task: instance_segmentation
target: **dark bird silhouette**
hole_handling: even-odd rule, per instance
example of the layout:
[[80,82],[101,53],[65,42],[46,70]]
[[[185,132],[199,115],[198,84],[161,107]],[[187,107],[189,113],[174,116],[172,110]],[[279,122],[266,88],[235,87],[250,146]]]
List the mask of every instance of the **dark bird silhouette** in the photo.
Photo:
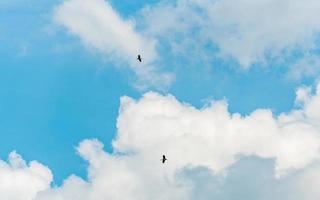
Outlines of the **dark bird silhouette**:
[[142,58],[141,55],[138,55],[137,60],[140,62],[142,62]]
[[165,163],[166,159],[167,160],[164,154],[161,161],[163,162],[161,163]]

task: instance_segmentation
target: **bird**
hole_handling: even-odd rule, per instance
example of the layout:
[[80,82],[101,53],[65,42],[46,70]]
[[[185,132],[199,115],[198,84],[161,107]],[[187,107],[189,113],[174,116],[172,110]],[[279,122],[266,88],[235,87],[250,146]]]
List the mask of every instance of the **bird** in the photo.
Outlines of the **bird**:
[[161,160],[163,164],[164,163],[166,163],[164,162],[168,159],[164,156],[166,155],[163,155]]
[[142,62],[142,58],[141,55],[138,55],[137,60],[140,62]]

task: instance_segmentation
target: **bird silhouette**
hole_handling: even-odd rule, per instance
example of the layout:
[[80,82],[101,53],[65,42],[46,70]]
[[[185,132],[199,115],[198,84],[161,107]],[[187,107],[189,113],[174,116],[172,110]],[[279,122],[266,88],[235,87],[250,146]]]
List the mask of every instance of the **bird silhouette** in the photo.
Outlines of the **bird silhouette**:
[[140,62],[142,62],[142,58],[141,55],[138,55],[137,60]]
[[167,159],[164,154],[162,157],[162,161],[161,159],[162,163],[166,163],[165,162]]

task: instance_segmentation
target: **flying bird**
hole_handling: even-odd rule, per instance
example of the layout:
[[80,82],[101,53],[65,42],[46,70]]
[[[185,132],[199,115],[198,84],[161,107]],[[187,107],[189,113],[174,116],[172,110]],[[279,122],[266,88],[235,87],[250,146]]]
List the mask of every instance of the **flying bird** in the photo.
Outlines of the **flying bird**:
[[167,160],[164,154],[161,161],[163,162],[161,163],[165,163],[166,159]]
[[142,62],[142,58],[141,55],[138,55],[137,60],[140,62]]

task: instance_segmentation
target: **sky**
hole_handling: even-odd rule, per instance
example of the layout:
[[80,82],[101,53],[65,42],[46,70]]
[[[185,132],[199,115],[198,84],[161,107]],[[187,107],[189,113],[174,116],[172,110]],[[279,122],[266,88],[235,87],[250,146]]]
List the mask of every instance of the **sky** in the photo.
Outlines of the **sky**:
[[[118,0],[0,0],[0,200],[120,200],[124,199],[153,200],[235,199],[240,200],[319,200],[320,194],[317,188],[320,183],[320,44],[319,40],[320,24],[318,17],[320,2],[316,0],[262,0],[256,1],[234,0],[146,0],[140,1]],[[164,165],[159,161],[164,153],[168,159]],[[141,63],[136,60],[138,53],[144,58]]]

